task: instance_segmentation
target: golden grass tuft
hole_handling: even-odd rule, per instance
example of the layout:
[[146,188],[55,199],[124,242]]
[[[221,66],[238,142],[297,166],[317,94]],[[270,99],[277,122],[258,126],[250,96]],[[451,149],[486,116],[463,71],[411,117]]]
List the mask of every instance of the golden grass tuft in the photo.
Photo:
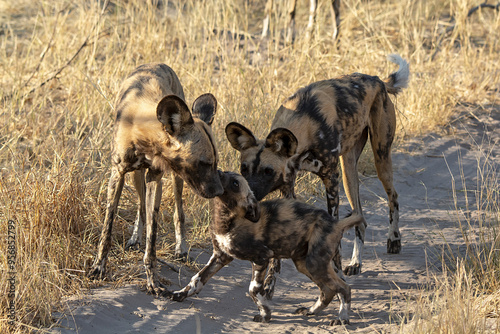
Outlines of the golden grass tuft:
[[[212,92],[219,100],[219,109],[213,126],[219,149],[222,169],[237,170],[237,156],[225,139],[223,129],[229,121],[243,122],[259,136],[265,135],[280,102],[300,87],[315,81],[357,71],[385,77],[396,68],[385,59],[389,53],[399,53],[410,62],[412,75],[409,88],[395,99],[398,110],[397,141],[438,128],[446,123],[458,104],[498,104],[500,19],[497,11],[483,9],[467,17],[468,10],[481,1],[463,0],[389,1],[342,0],[342,23],[340,40],[336,43],[330,39],[330,12],[321,0],[313,39],[307,43],[300,32],[306,25],[307,6],[298,6],[298,35],[294,45],[285,45],[283,36],[286,20],[283,2],[276,2],[277,15],[271,18],[270,39],[259,41],[265,1],[226,0],[114,1],[104,9],[104,1],[0,1],[0,215],[0,269],[5,273],[7,266],[6,243],[8,219],[15,220],[17,241],[16,309],[18,321],[12,331],[22,331],[51,324],[51,316],[62,296],[77,293],[89,285],[82,272],[90,267],[100,232],[105,202],[113,119],[113,104],[120,83],[133,68],[146,62],[165,62],[175,70],[184,86],[188,104],[201,93]],[[127,263],[140,261],[141,254],[122,252],[129,234],[128,225],[134,220],[136,199],[131,186],[126,186],[121,200],[119,218],[114,226],[111,270],[119,274]],[[207,245],[208,202],[185,190],[191,245]],[[173,230],[170,226],[172,199],[167,178],[161,209],[165,223],[161,225],[160,242],[165,255],[172,249]],[[298,195],[320,193],[317,178],[302,175],[297,188]],[[0,333],[7,329],[6,294],[0,293]],[[7,276],[1,274],[0,289],[7,291]]]

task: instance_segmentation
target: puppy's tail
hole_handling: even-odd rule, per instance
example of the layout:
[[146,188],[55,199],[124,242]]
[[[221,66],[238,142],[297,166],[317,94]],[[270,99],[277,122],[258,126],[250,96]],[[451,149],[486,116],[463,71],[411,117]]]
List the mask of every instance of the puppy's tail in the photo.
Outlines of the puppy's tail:
[[388,93],[396,95],[404,88],[408,87],[409,75],[410,77],[409,65],[407,61],[400,56],[396,54],[391,54],[388,56],[388,60],[398,65],[399,65],[399,69],[395,72],[391,73],[385,83]]
[[352,214],[354,215],[349,216],[338,221],[336,225],[335,224],[335,229],[341,233],[355,226],[356,226],[363,229],[367,226],[365,219],[361,215],[357,214]]

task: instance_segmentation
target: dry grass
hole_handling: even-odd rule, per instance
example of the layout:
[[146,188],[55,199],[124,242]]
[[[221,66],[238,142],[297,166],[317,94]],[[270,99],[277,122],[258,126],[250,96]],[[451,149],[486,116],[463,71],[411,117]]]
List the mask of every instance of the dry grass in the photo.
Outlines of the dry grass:
[[410,309],[398,320],[402,322],[401,333],[496,333],[500,332],[500,206],[500,188],[498,164],[488,150],[483,149],[478,160],[478,188],[463,176],[458,180],[454,180],[453,189],[455,205],[455,218],[462,233],[464,242],[459,251],[447,243],[443,252],[444,273],[434,274],[429,290],[422,290],[414,303],[410,303]]
[[[50,324],[52,312],[61,296],[76,293],[89,285],[82,272],[90,267],[103,219],[113,117],[113,103],[120,82],[134,67],[147,62],[165,62],[176,71],[184,86],[188,103],[201,93],[210,92],[217,97],[220,107],[213,126],[220,151],[221,168],[236,170],[238,157],[225,140],[223,128],[230,121],[242,122],[260,136],[264,135],[280,102],[298,88],[314,81],[357,71],[384,77],[395,69],[384,57],[390,53],[399,53],[411,63],[411,86],[397,98],[398,141],[445,125],[457,104],[466,102],[476,104],[497,103],[500,78],[500,15],[492,10],[482,10],[467,18],[468,9],[480,2],[463,0],[389,1],[343,0],[341,38],[337,44],[329,39],[330,15],[322,1],[313,40],[307,44],[299,33],[295,45],[284,45],[282,34],[287,22],[283,13],[271,19],[271,38],[261,43],[259,39],[265,1],[223,0],[200,1],[176,0],[156,6],[156,1],[116,1],[103,10],[102,1],[0,1],[0,236],[6,241],[8,219],[15,220],[17,243],[17,294],[15,299],[18,321],[13,329],[19,331]],[[114,228],[112,259],[113,272],[122,273],[124,263],[137,263],[141,254],[124,253],[123,248],[135,210],[135,196],[130,187],[125,189],[118,220]],[[190,231],[191,245],[206,244],[209,204],[186,190],[187,217],[193,227]],[[172,251],[171,205],[173,201],[167,180],[162,204],[164,223],[159,233],[163,257]],[[322,194],[316,179],[303,175],[307,182],[298,182],[298,194]],[[0,331],[7,329],[6,294],[0,293]],[[0,262],[3,273],[7,269],[6,242],[1,242]],[[306,25],[306,6],[299,6],[298,29]],[[7,276],[1,274],[0,291],[8,291]],[[278,12],[284,13],[281,2],[276,2]],[[451,24],[456,24],[452,32],[443,33]]]

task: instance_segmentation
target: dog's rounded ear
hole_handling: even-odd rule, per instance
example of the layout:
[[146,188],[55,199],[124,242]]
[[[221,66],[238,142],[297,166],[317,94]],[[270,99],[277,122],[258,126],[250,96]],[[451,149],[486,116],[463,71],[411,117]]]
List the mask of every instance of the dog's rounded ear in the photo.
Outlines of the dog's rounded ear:
[[283,128],[277,128],[270,132],[266,139],[265,146],[270,149],[276,153],[284,156],[288,158],[292,156],[296,153],[298,142],[295,136],[290,130]]
[[232,122],[227,125],[225,130],[227,138],[234,149],[241,151],[257,145],[257,141],[255,137],[251,131],[242,125],[236,122]]
[[259,202],[257,202],[253,197],[253,195],[251,200],[249,200],[248,205],[246,209],[245,218],[255,223],[259,221],[260,219],[260,207]]
[[206,124],[211,125],[214,119],[216,113],[217,105],[217,100],[211,93],[207,93],[200,96],[193,102],[192,111],[193,115],[203,120]]
[[185,102],[179,97],[175,95],[168,95],[163,98],[157,105],[157,117],[159,121],[163,124],[166,132],[173,136],[179,135],[183,128],[190,125],[194,123],[192,116]]

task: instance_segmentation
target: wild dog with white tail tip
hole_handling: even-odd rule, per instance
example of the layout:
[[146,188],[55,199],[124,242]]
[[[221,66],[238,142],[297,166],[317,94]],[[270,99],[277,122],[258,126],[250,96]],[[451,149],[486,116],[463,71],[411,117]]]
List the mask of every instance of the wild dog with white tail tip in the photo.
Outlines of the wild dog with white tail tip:
[[[388,197],[389,211],[389,230],[387,244],[387,253],[399,253],[401,249],[401,237],[399,229],[399,211],[398,196],[393,184],[393,175],[391,155],[391,146],[395,135],[396,119],[395,108],[388,94],[395,95],[408,85],[409,73],[409,64],[398,55],[390,55],[389,60],[400,66],[384,83],[379,77],[356,73],[338,78],[316,82],[298,90],[295,94],[285,100],[278,110],[272,124],[271,131],[264,140],[257,139],[250,130],[238,123],[230,123],[226,128],[226,135],[232,146],[241,153],[241,174],[245,177],[258,200],[263,198],[272,191],[280,190],[285,197],[295,197],[294,190],[296,174],[299,170],[309,171],[319,176],[325,186],[328,212],[338,218],[339,194],[339,159],[342,166],[344,189],[354,213],[362,215],[357,167],[359,157],[369,136],[378,177],[383,185]],[[361,270],[361,259],[365,233],[365,225],[355,228],[355,242],[351,261],[344,271],[347,275],[359,274]],[[336,268],[341,269],[340,256],[335,259]],[[274,279],[271,274],[266,281],[273,285]],[[279,271],[279,262],[274,264],[277,268],[270,272]]]
[[361,215],[355,215],[338,221],[325,211],[294,199],[277,199],[258,203],[245,178],[237,173],[221,172],[221,181],[225,192],[214,199],[214,216],[211,228],[213,247],[213,253],[207,265],[193,277],[188,285],[179,291],[173,292],[172,300],[180,301],[199,292],[212,276],[235,258],[252,261],[252,279],[249,289],[250,295],[260,311],[253,320],[257,322],[270,322],[271,312],[264,283],[267,268],[271,259],[291,258],[299,272],[303,273],[318,285],[321,293],[315,304],[310,308],[302,307],[295,312],[305,315],[314,315],[327,307],[337,293],[341,304],[338,317],[329,324],[345,324],[349,322],[348,312],[351,300],[351,289],[334,271],[332,260],[337,251],[344,230],[357,226],[363,226],[364,220]]
[[172,171],[176,205],[174,219],[176,235],[176,255],[181,256],[187,251],[184,235],[184,215],[182,205],[182,196],[183,180],[199,195],[206,198],[211,198],[224,193],[217,170],[218,156],[210,126],[216,112],[217,100],[210,94],[201,95],[193,104],[192,114],[184,101],[184,93],[180,82],[174,71],[165,64],[151,64],[138,67],[123,83],[117,102],[112,155],[112,166],[108,189],[106,216],[98,248],[98,253],[89,276],[99,278],[104,277],[108,253],[111,246],[111,231],[124,183],[125,173],[134,172],[134,182],[139,198],[139,207],[133,234],[127,245],[132,246],[141,242],[144,221],[146,225],[146,240],[144,261],[147,277],[147,291],[157,295],[163,295],[168,291],[161,285],[156,269],[156,246],[157,224],[162,191],[162,176],[168,169]]

